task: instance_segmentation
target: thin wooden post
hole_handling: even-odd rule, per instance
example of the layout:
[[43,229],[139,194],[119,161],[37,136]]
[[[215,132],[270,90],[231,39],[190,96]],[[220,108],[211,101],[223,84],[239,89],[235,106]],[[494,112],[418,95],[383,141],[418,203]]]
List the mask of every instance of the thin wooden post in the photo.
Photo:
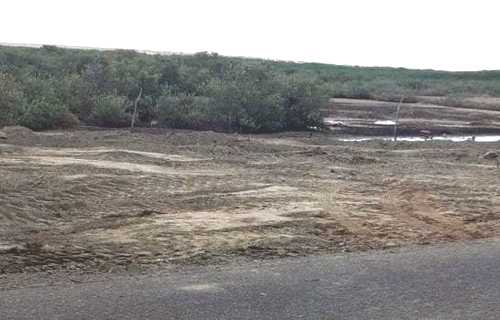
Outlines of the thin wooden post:
[[134,129],[135,125],[136,118],[137,114],[138,104],[142,96],[142,87],[140,87],[139,93],[137,97],[134,102],[134,110],[131,121],[131,129]]
[[397,141],[398,133],[399,117],[401,104],[403,103],[404,97],[405,96],[402,96],[397,106],[396,117],[394,127],[394,139],[395,143]]

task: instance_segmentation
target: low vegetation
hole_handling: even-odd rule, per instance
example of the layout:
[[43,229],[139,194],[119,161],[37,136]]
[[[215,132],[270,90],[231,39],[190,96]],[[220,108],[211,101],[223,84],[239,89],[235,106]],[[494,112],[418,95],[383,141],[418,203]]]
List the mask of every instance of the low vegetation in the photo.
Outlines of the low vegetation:
[[79,122],[94,125],[112,127],[129,126],[137,105],[136,126],[147,126],[154,122],[163,127],[211,130],[231,132],[268,132],[288,130],[304,130],[321,125],[320,110],[329,97],[341,97],[395,100],[403,94],[410,100],[412,96],[427,95],[450,97],[481,95],[500,96],[500,72],[458,72],[422,71],[388,68],[366,68],[307,63],[297,63],[227,57],[206,53],[190,55],[153,55],[124,50],[105,51],[65,49],[52,46],[38,48],[0,47],[0,126],[18,124],[38,130],[77,126]]

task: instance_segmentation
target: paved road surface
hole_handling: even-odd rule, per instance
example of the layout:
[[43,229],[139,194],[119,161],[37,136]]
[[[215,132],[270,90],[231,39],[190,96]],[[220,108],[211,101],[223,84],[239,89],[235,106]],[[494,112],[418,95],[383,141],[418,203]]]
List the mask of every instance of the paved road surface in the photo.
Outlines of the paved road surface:
[[67,287],[55,286],[28,288],[0,291],[0,319],[73,319],[162,319],[329,319],[500,319],[500,240],[432,247],[423,247],[406,249],[393,253],[387,251],[345,255],[312,257],[227,266],[220,270],[212,268],[200,268],[189,272],[160,274],[137,277],[117,277],[106,281],[75,284]]

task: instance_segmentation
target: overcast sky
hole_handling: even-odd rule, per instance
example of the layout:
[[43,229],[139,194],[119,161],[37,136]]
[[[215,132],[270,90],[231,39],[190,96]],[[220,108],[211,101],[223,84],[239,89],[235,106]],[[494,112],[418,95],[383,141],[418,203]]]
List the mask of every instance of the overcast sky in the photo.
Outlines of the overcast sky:
[[271,0],[182,0],[176,1],[154,0],[3,0],[0,6],[0,43],[26,43],[111,48],[121,48],[190,53],[202,51],[217,52],[224,55],[258,57],[273,59],[370,66],[386,66],[456,70],[500,69],[500,4],[498,0],[324,0],[283,1]]

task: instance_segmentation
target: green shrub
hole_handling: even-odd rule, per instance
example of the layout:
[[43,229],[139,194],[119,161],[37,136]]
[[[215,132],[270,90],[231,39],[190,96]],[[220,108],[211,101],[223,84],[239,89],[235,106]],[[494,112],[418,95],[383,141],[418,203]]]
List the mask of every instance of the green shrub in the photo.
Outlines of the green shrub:
[[322,116],[320,112],[322,107],[324,107],[328,101],[328,99],[320,95],[318,91],[319,88],[313,82],[305,80],[298,80],[292,79],[285,87],[283,95],[284,97],[284,111],[285,113],[284,120],[286,130],[304,130],[311,127],[322,127],[323,123]]
[[210,86],[210,91],[213,98],[213,114],[222,129],[226,131],[257,132],[264,132],[277,131],[283,129],[284,123],[283,101],[278,88],[277,83],[267,79],[245,79],[246,75],[241,78],[235,80],[217,81],[212,82]]
[[349,94],[351,98],[360,99],[370,99],[372,98],[372,94],[369,89],[368,89],[364,87],[353,87],[350,94]]
[[79,74],[71,74],[66,76],[56,83],[58,99],[63,102],[73,114],[78,115],[79,118],[85,120],[89,119],[95,107],[95,102],[92,98],[94,95],[93,89],[90,83],[86,82]]
[[43,100],[47,103],[56,105],[59,104],[63,104],[58,94],[58,90],[60,90],[59,82],[56,78],[52,77],[47,77],[33,76],[29,74],[21,76],[21,80],[23,87],[23,92],[25,96],[27,101],[39,101]]
[[247,68],[233,70],[226,79],[211,81],[207,86],[207,93],[212,99],[211,111],[212,117],[212,123],[217,123],[219,129],[227,131],[252,132],[272,132],[286,130],[306,130],[310,127],[319,127],[322,123],[320,110],[327,99],[320,97],[320,93],[315,82],[300,78],[279,76],[262,67],[245,67]]
[[184,129],[212,129],[213,125],[209,109],[210,103],[210,99],[206,97],[200,97],[182,94],[180,95],[161,96],[158,102],[158,112],[159,124],[162,126]]
[[111,95],[97,97],[95,109],[93,111],[92,118],[94,122],[98,125],[108,127],[125,127],[130,125],[131,115],[126,112],[126,105],[128,101],[125,97]]
[[18,120],[19,124],[34,130],[56,129],[60,125],[64,123],[63,119],[66,117],[69,112],[66,106],[59,104],[54,104],[43,99],[38,100],[34,100],[25,105]]
[[[273,132],[291,129],[304,130],[312,123],[316,123],[314,119],[319,115],[320,104],[307,103],[306,99],[311,98],[310,93],[299,92],[298,84],[296,88],[292,86],[301,82],[295,75],[287,76],[274,72],[269,65],[235,66],[225,74],[224,79],[212,81],[207,87],[209,94],[214,99],[214,113],[220,117],[228,131],[256,132]],[[319,90],[314,90],[314,94],[319,94]],[[309,85],[314,86],[312,80]]]
[[19,84],[15,81],[14,77],[6,73],[0,73],[0,127],[7,125],[15,124],[24,103],[24,98],[23,93]]

